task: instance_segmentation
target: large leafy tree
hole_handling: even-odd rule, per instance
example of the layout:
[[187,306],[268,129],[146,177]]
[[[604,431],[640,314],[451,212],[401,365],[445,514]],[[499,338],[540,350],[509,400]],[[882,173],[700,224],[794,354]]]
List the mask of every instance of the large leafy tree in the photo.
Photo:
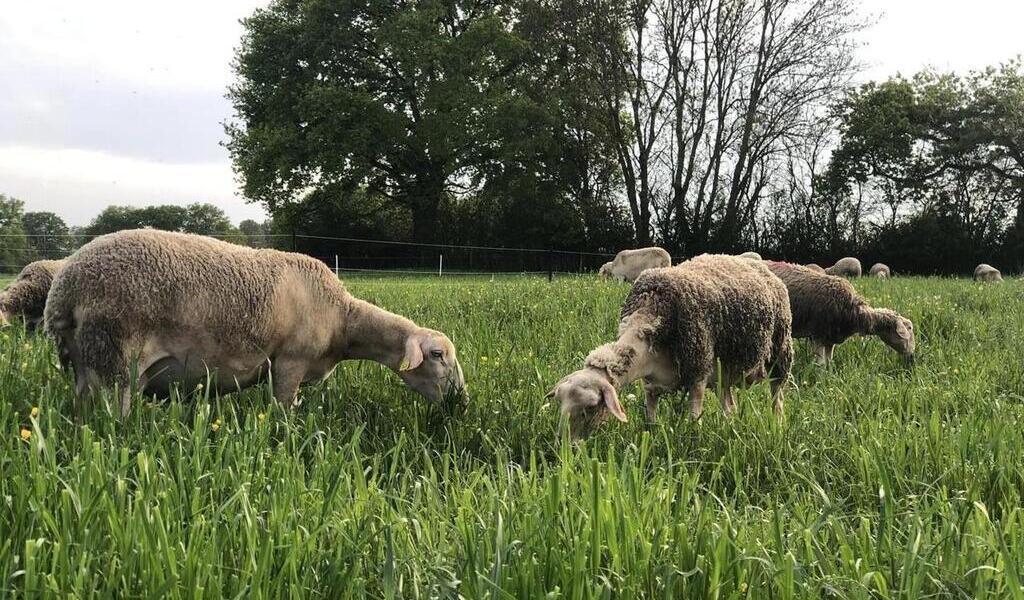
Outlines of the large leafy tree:
[[7,272],[17,272],[28,260],[30,252],[22,221],[24,203],[20,200],[0,193],[0,271]]
[[22,219],[23,227],[28,239],[29,246],[33,249],[35,256],[39,258],[50,259],[61,258],[71,253],[76,241],[71,236],[67,224],[55,213],[45,212],[29,212],[24,214]]
[[187,206],[167,205],[158,205],[143,207],[109,206],[96,217],[85,230],[86,235],[94,236],[127,229],[145,228],[213,235],[224,235],[238,232],[231,225],[230,221],[221,209],[211,204],[195,203]]
[[299,201],[312,190],[340,196],[362,190],[372,196],[382,196],[406,208],[412,217],[412,236],[419,241],[439,241],[442,207],[449,194],[479,183],[481,167],[492,159],[491,152],[498,144],[491,122],[509,104],[508,76],[523,59],[524,48],[509,30],[510,11],[492,0],[428,0],[416,3],[399,0],[276,0],[244,21],[246,31],[236,61],[238,80],[230,93],[237,119],[228,126],[229,148],[248,197],[260,202],[272,213]]

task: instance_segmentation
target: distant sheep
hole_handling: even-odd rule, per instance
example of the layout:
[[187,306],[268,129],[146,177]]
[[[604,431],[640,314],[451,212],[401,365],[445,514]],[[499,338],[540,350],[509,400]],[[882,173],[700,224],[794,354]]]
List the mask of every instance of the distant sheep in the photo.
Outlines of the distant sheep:
[[763,260],[760,254],[756,252],[751,251],[747,251],[739,255],[740,258],[744,258],[756,260]]
[[212,387],[223,393],[243,389],[270,377],[275,398],[287,406],[295,405],[299,385],[324,380],[342,359],[370,359],[393,369],[409,386],[434,402],[449,392],[461,392],[465,384],[454,346],[443,333],[420,327],[409,320],[351,296],[328,266],[308,256],[266,249],[256,250],[201,236],[150,230],[129,230],[96,238],[69,258],[53,283],[45,311],[45,330],[55,339],[62,362],[69,363],[75,372],[78,416],[96,389],[120,384],[122,415],[130,411],[129,383],[146,393],[166,397],[175,384],[190,390],[213,376]]
[[912,362],[916,346],[913,323],[891,310],[873,308],[860,296],[849,282],[839,277],[820,274],[800,265],[778,262],[768,262],[767,267],[787,286],[792,314],[792,334],[794,338],[805,338],[810,340],[817,362],[825,364],[832,362],[834,346],[855,335],[874,335],[902,355],[907,363]]
[[1002,281],[1001,271],[987,264],[983,263],[976,267],[973,277],[975,281],[988,282],[997,282]]
[[63,265],[64,260],[39,260],[31,263],[23,268],[16,279],[0,293],[0,323],[7,324],[12,318],[20,316],[24,318],[27,329],[33,331],[41,324],[47,296],[54,278]]
[[602,265],[599,271],[599,275],[605,277],[612,277],[620,281],[626,281],[633,282],[645,269],[671,266],[671,257],[667,251],[658,247],[649,247],[638,249],[624,250],[619,252],[613,260]]
[[862,276],[862,269],[860,261],[856,258],[852,257],[846,257],[839,260],[831,267],[825,269],[825,272],[830,275],[853,278]]
[[716,366],[721,365],[722,403],[727,413],[736,410],[732,387],[770,377],[775,411],[781,413],[783,406],[782,388],[789,375],[792,359],[790,310],[786,287],[762,263],[725,255],[702,255],[674,267],[649,269],[637,279],[622,308],[618,340],[595,349],[586,359],[584,368],[564,377],[547,396],[558,398],[562,412],[568,416],[573,439],[584,437],[610,415],[621,421],[627,420],[615,390],[642,378],[646,397],[645,413],[648,421],[654,421],[659,396],[682,389],[689,393],[691,414],[695,419],[702,414],[705,387],[716,378]]
[[890,268],[886,265],[882,263],[876,263],[870,268],[869,273],[872,277],[879,278],[891,278],[891,272]]
[[826,272],[825,268],[824,268],[819,265],[814,263],[809,264],[805,265],[807,268],[815,272],[824,274]]

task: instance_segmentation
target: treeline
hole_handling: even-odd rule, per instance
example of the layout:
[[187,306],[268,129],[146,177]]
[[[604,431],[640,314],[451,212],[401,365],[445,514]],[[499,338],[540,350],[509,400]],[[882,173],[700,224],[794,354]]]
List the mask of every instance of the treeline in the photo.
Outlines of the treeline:
[[187,206],[161,205],[141,207],[109,206],[84,227],[71,227],[57,214],[45,211],[25,212],[23,201],[0,193],[0,272],[16,273],[25,265],[34,260],[63,258],[94,237],[126,229],[150,228],[218,236],[233,242],[258,247],[271,247],[275,239],[272,222],[242,221],[236,228],[219,207],[205,203],[195,203]]
[[658,242],[676,255],[757,249],[774,256],[822,261],[849,253],[886,261],[901,270],[952,271],[980,257],[1015,266],[1019,262],[1020,161],[1022,82],[1018,63],[961,78],[928,74],[851,89],[855,35],[864,27],[855,0],[499,0],[401,2],[394,0],[277,0],[247,19],[231,93],[237,115],[228,128],[230,150],[247,197],[263,205],[282,226],[302,233],[451,243],[605,251]]

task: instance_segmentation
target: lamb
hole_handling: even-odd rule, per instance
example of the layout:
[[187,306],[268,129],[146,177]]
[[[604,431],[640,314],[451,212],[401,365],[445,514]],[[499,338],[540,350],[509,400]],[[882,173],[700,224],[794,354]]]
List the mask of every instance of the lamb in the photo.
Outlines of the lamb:
[[805,266],[813,271],[818,273],[825,274],[826,270],[819,265],[814,263],[810,263]]
[[892,310],[872,308],[847,280],[834,276],[820,274],[800,265],[780,262],[768,262],[767,267],[787,286],[792,314],[792,336],[798,339],[805,338],[810,340],[817,362],[827,365],[832,361],[834,346],[855,335],[876,335],[885,343],[903,356],[906,363],[912,364],[916,345],[913,323]]
[[619,281],[626,281],[633,282],[645,269],[671,266],[671,257],[667,251],[658,247],[645,248],[620,251],[613,260],[602,265],[598,274],[603,277],[613,277]]
[[839,260],[832,266],[825,269],[825,272],[830,275],[853,278],[854,277],[860,277],[862,274],[862,269],[860,261],[856,258],[852,257],[846,257]]
[[983,263],[977,266],[973,274],[974,281],[989,282],[997,282],[1002,281],[1001,271],[987,264]]
[[740,258],[744,258],[756,260],[763,260],[760,254],[752,251],[748,251],[738,255]]
[[33,331],[41,324],[47,297],[54,277],[63,265],[64,260],[41,260],[30,263],[23,268],[16,279],[0,293],[0,324],[7,324],[12,317],[19,316],[23,317],[28,330]]
[[882,263],[876,263],[870,268],[869,273],[870,275],[877,278],[887,278],[891,277],[891,272],[890,268],[886,265]]
[[723,408],[730,414],[736,409],[732,388],[744,381],[749,384],[770,376],[776,414],[783,410],[783,388],[792,364],[791,322],[788,295],[785,287],[762,263],[727,255],[702,255],[673,267],[646,270],[636,281],[622,308],[617,341],[597,347],[585,360],[584,368],[566,376],[547,395],[557,397],[563,414],[568,415],[572,439],[584,438],[609,415],[625,423],[627,419],[615,391],[638,379],[643,379],[647,422],[654,422],[659,396],[682,389],[690,395],[690,413],[695,419],[702,415],[705,386],[717,379],[716,366],[720,366]]
[[395,370],[408,386],[434,402],[451,392],[462,394],[465,384],[454,346],[446,336],[351,296],[335,275],[324,263],[304,255],[265,249],[256,250],[197,235],[150,230],[130,230],[98,237],[72,255],[54,280],[45,311],[45,330],[56,342],[62,362],[73,367],[76,379],[76,412],[80,421],[93,394],[103,387],[121,386],[121,415],[130,412],[129,383],[149,395],[166,397],[175,384],[191,390],[212,376],[211,389],[224,393],[244,389],[270,376],[274,398],[286,405],[295,406],[299,385],[324,380],[342,359],[369,359]]

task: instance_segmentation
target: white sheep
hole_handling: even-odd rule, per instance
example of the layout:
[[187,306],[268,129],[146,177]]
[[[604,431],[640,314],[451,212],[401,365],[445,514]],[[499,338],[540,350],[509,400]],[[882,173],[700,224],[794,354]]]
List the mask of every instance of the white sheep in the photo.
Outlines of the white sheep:
[[978,265],[974,271],[973,277],[975,281],[988,282],[997,282],[1002,281],[1001,272],[997,269],[988,264],[983,263]]
[[[464,390],[464,377],[453,345],[446,336],[351,296],[332,271],[323,263],[308,256],[266,249],[256,250],[201,236],[150,230],[131,230],[99,237],[72,254],[54,280],[45,311],[45,328],[56,341],[61,360],[75,369],[77,398],[84,404],[98,388],[121,385],[121,414],[130,411],[129,383],[148,394],[167,396],[171,387],[194,388],[213,374],[215,390],[225,393],[248,387],[270,377],[275,398],[285,405],[294,405],[300,385],[324,380],[342,359],[369,359],[395,370],[407,385],[433,401],[440,400],[447,392]],[[76,406],[80,420],[85,407]]]
[[882,263],[876,263],[870,268],[869,273],[870,275],[876,278],[891,278],[891,272],[890,268],[886,265]]
[[671,257],[667,251],[658,247],[643,248],[620,251],[613,260],[606,263],[599,269],[599,275],[603,277],[612,277],[620,281],[634,281],[645,269],[671,266]]
[[825,269],[825,272],[830,275],[852,278],[862,276],[862,267],[860,261],[854,257],[846,257],[840,259],[832,266]]

